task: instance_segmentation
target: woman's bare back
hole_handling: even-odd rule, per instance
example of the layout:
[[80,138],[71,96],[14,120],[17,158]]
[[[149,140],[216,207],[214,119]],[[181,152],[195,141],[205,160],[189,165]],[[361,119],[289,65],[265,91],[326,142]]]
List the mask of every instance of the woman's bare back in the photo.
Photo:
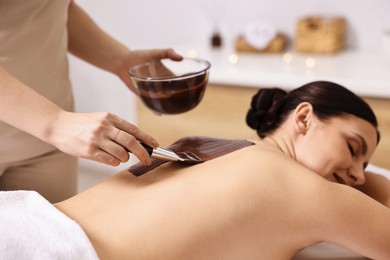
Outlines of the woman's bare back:
[[[81,225],[91,240],[99,256],[103,259],[129,258],[135,259],[290,259],[303,248],[318,242],[333,234],[326,234],[327,219],[328,201],[324,201],[334,186],[337,190],[341,185],[331,183],[296,163],[269,144],[261,141],[255,145],[247,147],[198,165],[184,167],[173,163],[165,164],[137,178],[127,171],[123,171],[97,186],[56,206]],[[324,202],[323,208],[319,203]]]

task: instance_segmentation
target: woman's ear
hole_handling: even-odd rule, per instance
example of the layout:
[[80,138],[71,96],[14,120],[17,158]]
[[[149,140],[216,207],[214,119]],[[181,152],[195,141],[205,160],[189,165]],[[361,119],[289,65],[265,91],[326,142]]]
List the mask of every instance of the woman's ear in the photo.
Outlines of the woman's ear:
[[313,107],[310,103],[306,102],[302,102],[296,107],[294,111],[294,115],[295,129],[296,129],[298,133],[302,134],[306,134],[306,133],[310,126],[312,122],[314,113],[313,108]]

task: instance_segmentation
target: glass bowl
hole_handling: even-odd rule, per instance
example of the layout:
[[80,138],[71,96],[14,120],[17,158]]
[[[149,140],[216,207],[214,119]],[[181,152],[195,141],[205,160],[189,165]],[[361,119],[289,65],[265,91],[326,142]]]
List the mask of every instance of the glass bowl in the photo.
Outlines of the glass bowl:
[[141,100],[150,109],[160,114],[177,114],[186,112],[196,107],[202,99],[208,82],[209,70],[211,65],[208,61],[201,59],[184,58],[180,61],[174,61],[169,59],[165,59],[157,61],[153,61],[137,65],[129,69],[129,74]]

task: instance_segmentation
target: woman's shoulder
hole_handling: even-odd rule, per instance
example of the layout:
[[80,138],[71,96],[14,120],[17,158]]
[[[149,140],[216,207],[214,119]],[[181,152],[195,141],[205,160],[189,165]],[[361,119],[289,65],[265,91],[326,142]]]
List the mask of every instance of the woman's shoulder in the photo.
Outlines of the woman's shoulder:
[[[255,145],[249,146],[224,156],[218,163],[221,167],[225,167],[226,171],[234,175],[238,172],[243,175],[249,186],[254,185],[264,192],[279,193],[291,198],[304,198],[303,194],[310,198],[311,193],[318,193],[320,189],[315,187],[328,186],[329,182],[290,157],[278,149],[266,142],[262,141],[253,141]],[[299,201],[300,204],[307,203],[304,201]]]
[[279,172],[282,174],[287,174],[290,176],[294,176],[290,173],[293,171],[299,171],[297,172],[305,171],[307,175],[307,173],[314,174],[311,171],[299,163],[276,147],[264,141],[260,140],[250,140],[254,145],[246,147],[238,151],[234,156],[239,157],[242,165],[244,161],[247,167],[251,167],[257,170],[270,171],[275,172]]

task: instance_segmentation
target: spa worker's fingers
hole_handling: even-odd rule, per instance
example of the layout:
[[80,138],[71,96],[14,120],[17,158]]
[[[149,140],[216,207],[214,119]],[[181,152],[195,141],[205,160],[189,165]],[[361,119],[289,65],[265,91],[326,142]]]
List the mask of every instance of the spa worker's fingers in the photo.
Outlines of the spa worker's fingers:
[[157,141],[153,138],[135,126],[123,119],[113,114],[104,112],[92,113],[73,113],[63,111],[58,118],[53,127],[51,135],[51,143],[64,152],[77,157],[88,159],[115,166],[120,164],[129,160],[129,151],[135,155],[141,162],[147,165],[151,163],[151,158],[145,149],[140,145],[140,141],[154,148],[158,147]]
[[156,60],[166,59],[166,58],[178,61],[182,60],[184,58],[180,54],[176,53],[173,49],[152,49],[150,50],[140,50],[130,51],[126,57],[125,56],[123,60],[117,71],[117,74],[121,79],[128,87],[132,92],[136,93],[135,88],[129,76],[128,71],[130,68],[138,64],[141,64],[149,61]]

